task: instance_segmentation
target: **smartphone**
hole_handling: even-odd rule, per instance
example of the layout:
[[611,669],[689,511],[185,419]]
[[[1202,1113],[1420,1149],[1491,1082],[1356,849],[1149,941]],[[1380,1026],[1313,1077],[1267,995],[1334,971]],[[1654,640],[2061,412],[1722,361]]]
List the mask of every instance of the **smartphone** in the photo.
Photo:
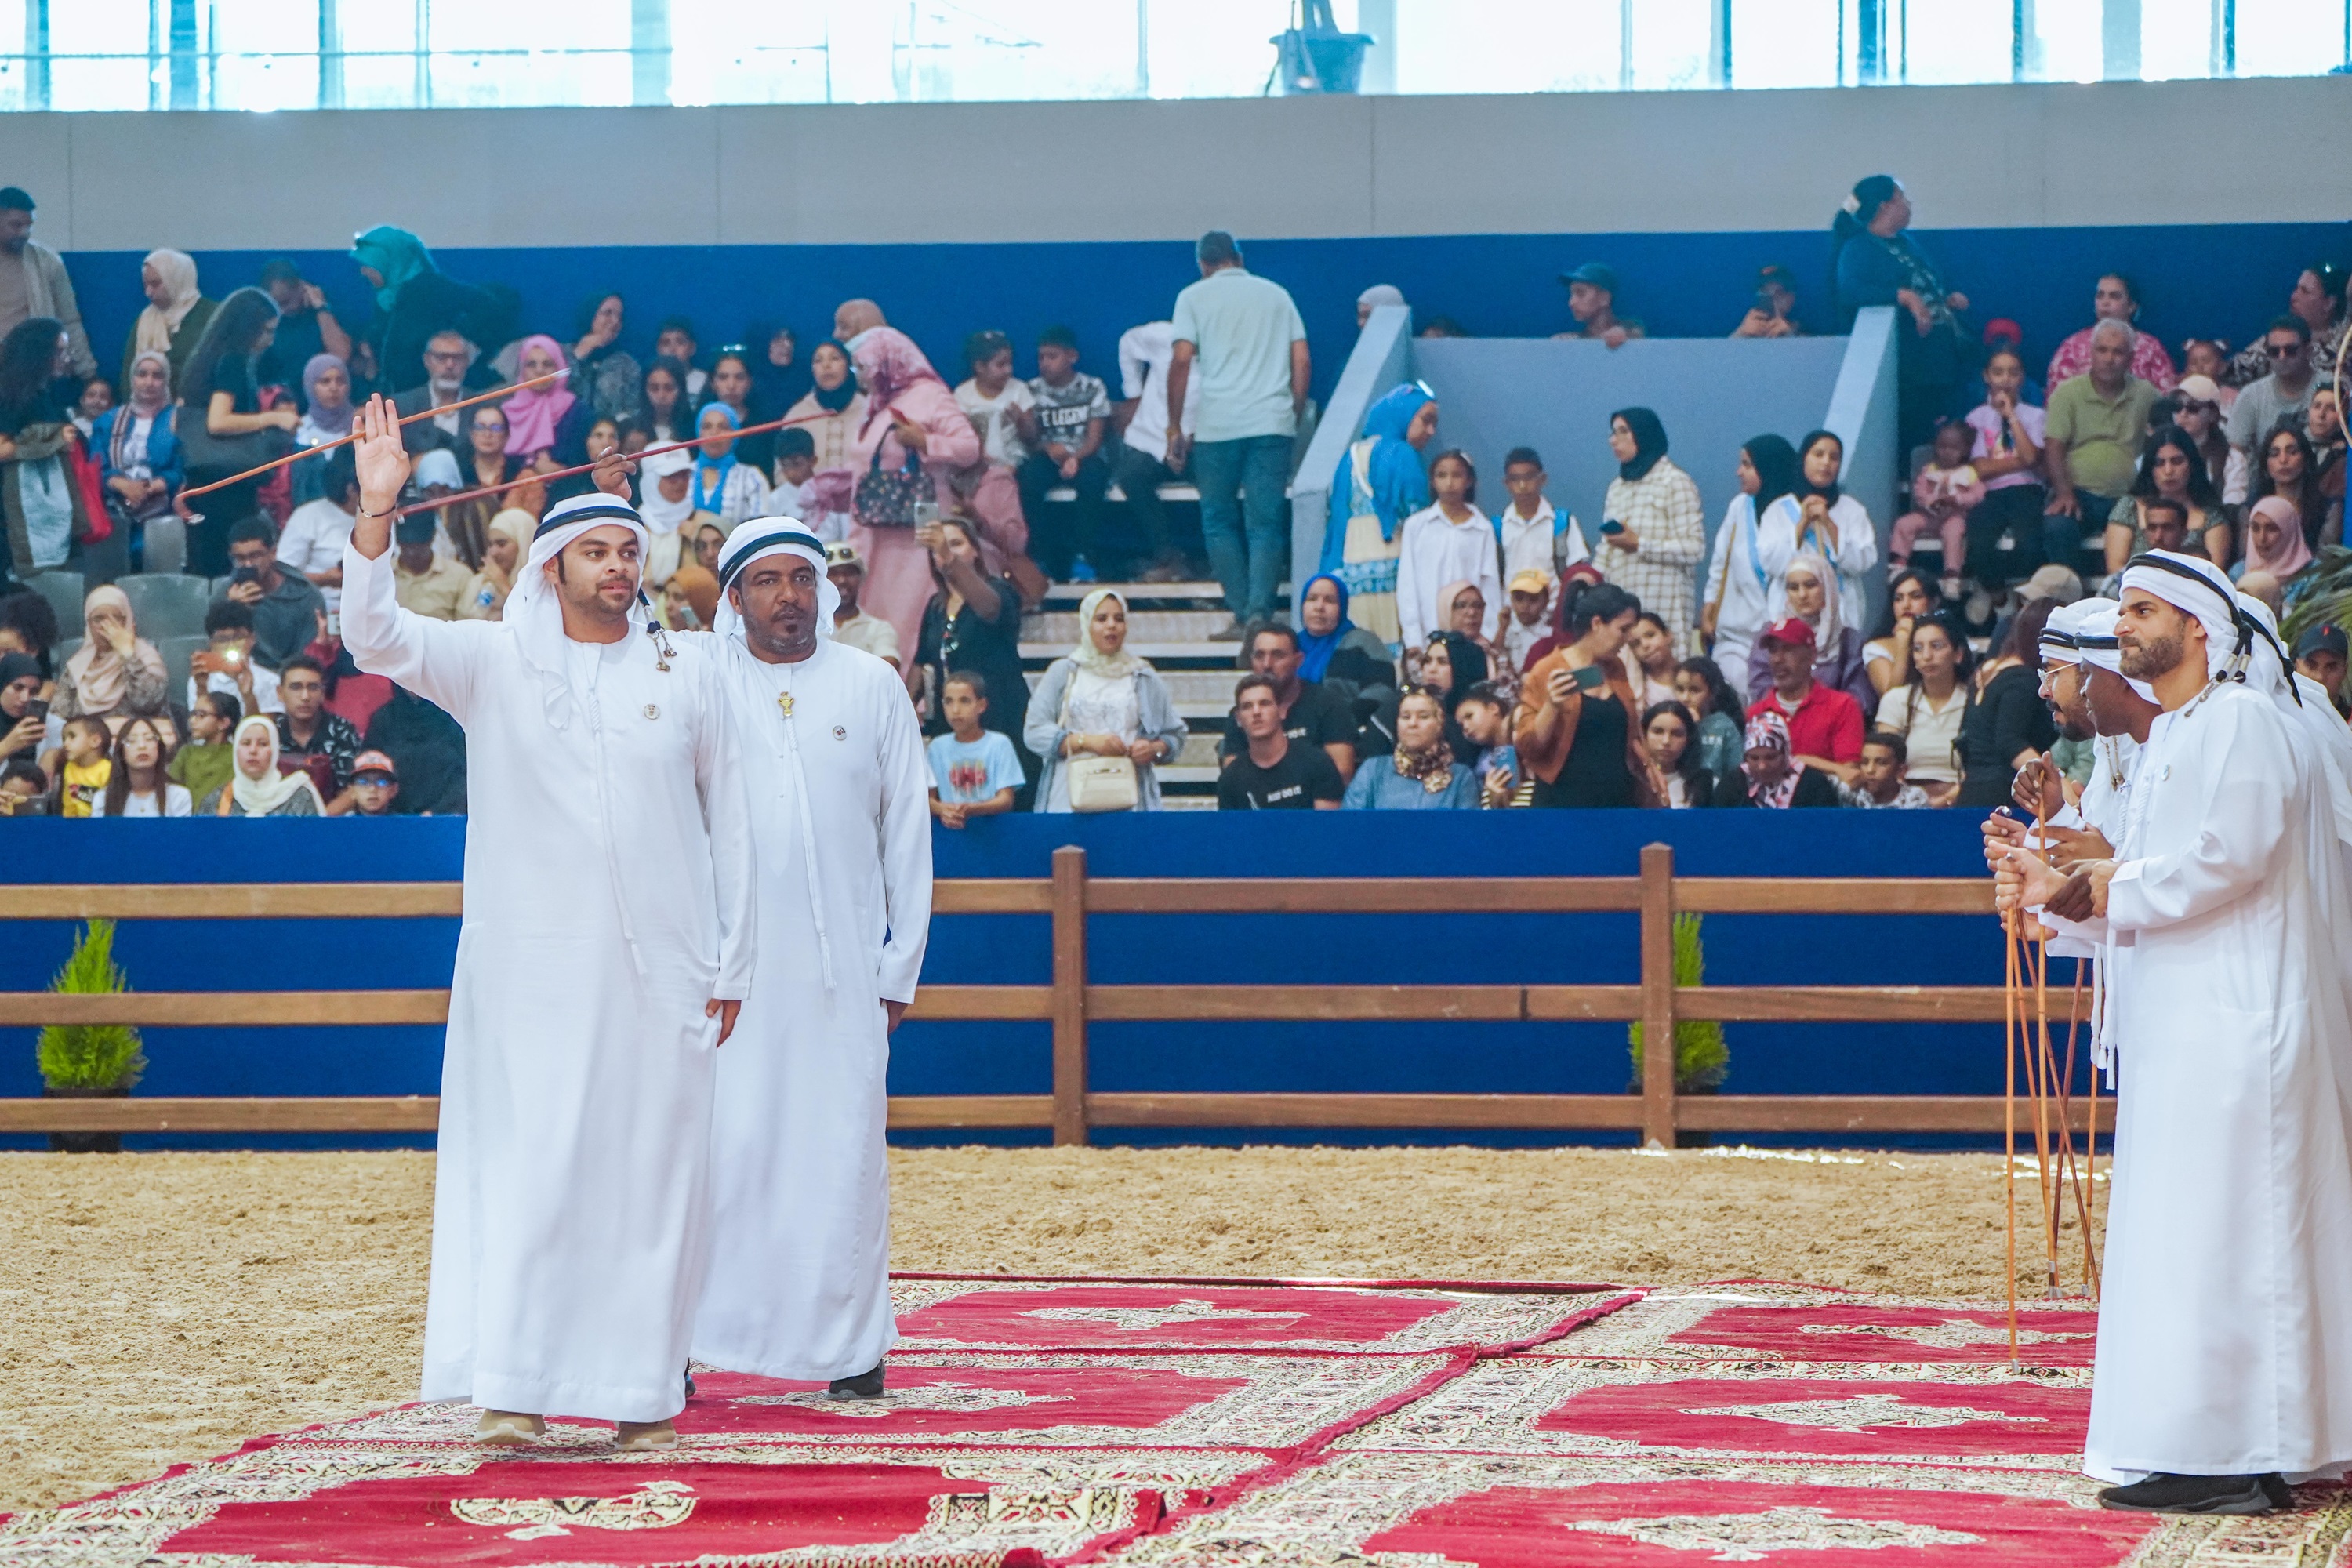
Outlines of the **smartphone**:
[[1769,317],[1775,315],[1777,305],[1774,296],[1769,290],[1759,289],[1754,295],[1752,309]]
[[245,659],[245,651],[242,647],[231,647],[217,651],[215,656],[216,661],[226,671],[233,673],[243,666]]
[[234,569],[230,576],[231,585],[238,585],[258,582],[259,573],[252,567],[240,566]]
[[1599,689],[1606,684],[1605,672],[1597,665],[1585,665],[1574,669],[1573,674],[1580,691],[1590,692]]
[[50,710],[50,703],[46,700],[36,700],[27,703],[24,717],[46,722]]
[[1604,519],[1600,525],[1599,531],[1605,536],[1612,536],[1624,531],[1624,526],[1620,521],[1613,519]]

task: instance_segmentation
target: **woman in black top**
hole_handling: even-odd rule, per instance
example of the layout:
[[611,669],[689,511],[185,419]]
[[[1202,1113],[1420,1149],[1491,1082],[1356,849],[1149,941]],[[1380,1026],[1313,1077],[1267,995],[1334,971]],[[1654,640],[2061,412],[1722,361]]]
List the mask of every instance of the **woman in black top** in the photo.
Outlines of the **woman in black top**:
[[2045,597],[2027,605],[2013,616],[1997,653],[1978,672],[1976,699],[1961,722],[1958,744],[1963,776],[1954,805],[1964,807],[1994,808],[2009,803],[2015,773],[2025,762],[2045,752],[2056,740],[2056,729],[2039,689],[2039,637],[2056,603]]
[[908,668],[908,689],[919,700],[929,697],[925,733],[944,733],[948,728],[938,704],[948,674],[961,670],[976,672],[987,682],[988,704],[982,725],[1011,739],[1028,783],[1016,797],[1015,811],[1027,811],[1040,765],[1023,740],[1030,692],[1019,650],[1022,612],[1018,594],[1008,582],[985,576],[981,566],[978,538],[971,522],[961,517],[947,517],[917,530],[916,539],[930,552],[936,589],[924,612],[916,658]]
[[[209,472],[192,460],[189,477],[193,482],[219,478],[288,451],[300,417],[289,401],[265,411],[259,403],[255,364],[273,342],[279,312],[273,300],[261,289],[243,287],[225,299],[189,359],[182,387],[186,426],[200,423],[211,437],[230,438],[265,432],[283,432],[269,442],[236,443],[217,448],[233,468]],[[230,571],[226,540],[233,525],[256,513],[259,489],[269,476],[262,476],[201,497],[202,523],[187,530],[187,570],[205,576],[222,576]]]

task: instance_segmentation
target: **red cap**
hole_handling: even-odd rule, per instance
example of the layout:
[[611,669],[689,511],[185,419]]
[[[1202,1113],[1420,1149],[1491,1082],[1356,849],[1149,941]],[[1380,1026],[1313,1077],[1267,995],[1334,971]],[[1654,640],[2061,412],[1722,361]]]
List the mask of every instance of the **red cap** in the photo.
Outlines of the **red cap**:
[[1816,635],[1813,627],[1801,618],[1789,617],[1769,626],[1760,634],[1759,640],[1811,647],[1816,645]]
[[359,753],[352,763],[352,777],[373,773],[396,779],[397,770],[393,759],[381,750],[369,750]]

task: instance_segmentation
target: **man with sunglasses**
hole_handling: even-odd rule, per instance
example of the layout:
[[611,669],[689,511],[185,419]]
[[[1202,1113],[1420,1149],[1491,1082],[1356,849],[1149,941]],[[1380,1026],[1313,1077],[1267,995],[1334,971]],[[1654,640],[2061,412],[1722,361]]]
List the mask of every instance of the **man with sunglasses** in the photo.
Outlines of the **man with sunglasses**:
[[2311,351],[2311,328],[2301,317],[2288,312],[2273,319],[2265,334],[2265,348],[2273,370],[2242,389],[2225,421],[2227,437],[2231,448],[2247,455],[2250,463],[2258,462],[2253,450],[2270,436],[2284,416],[2303,424],[2317,378]]

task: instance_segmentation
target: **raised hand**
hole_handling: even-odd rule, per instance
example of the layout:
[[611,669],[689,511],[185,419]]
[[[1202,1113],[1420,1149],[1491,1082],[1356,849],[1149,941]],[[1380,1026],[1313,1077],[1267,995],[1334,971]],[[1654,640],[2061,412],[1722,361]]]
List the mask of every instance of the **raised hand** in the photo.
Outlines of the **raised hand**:
[[390,547],[393,513],[410,475],[410,459],[401,437],[398,418],[389,400],[375,394],[359,412],[355,426],[359,437],[353,445],[356,475],[361,488],[361,502],[353,531],[353,544],[363,557],[378,558]]

